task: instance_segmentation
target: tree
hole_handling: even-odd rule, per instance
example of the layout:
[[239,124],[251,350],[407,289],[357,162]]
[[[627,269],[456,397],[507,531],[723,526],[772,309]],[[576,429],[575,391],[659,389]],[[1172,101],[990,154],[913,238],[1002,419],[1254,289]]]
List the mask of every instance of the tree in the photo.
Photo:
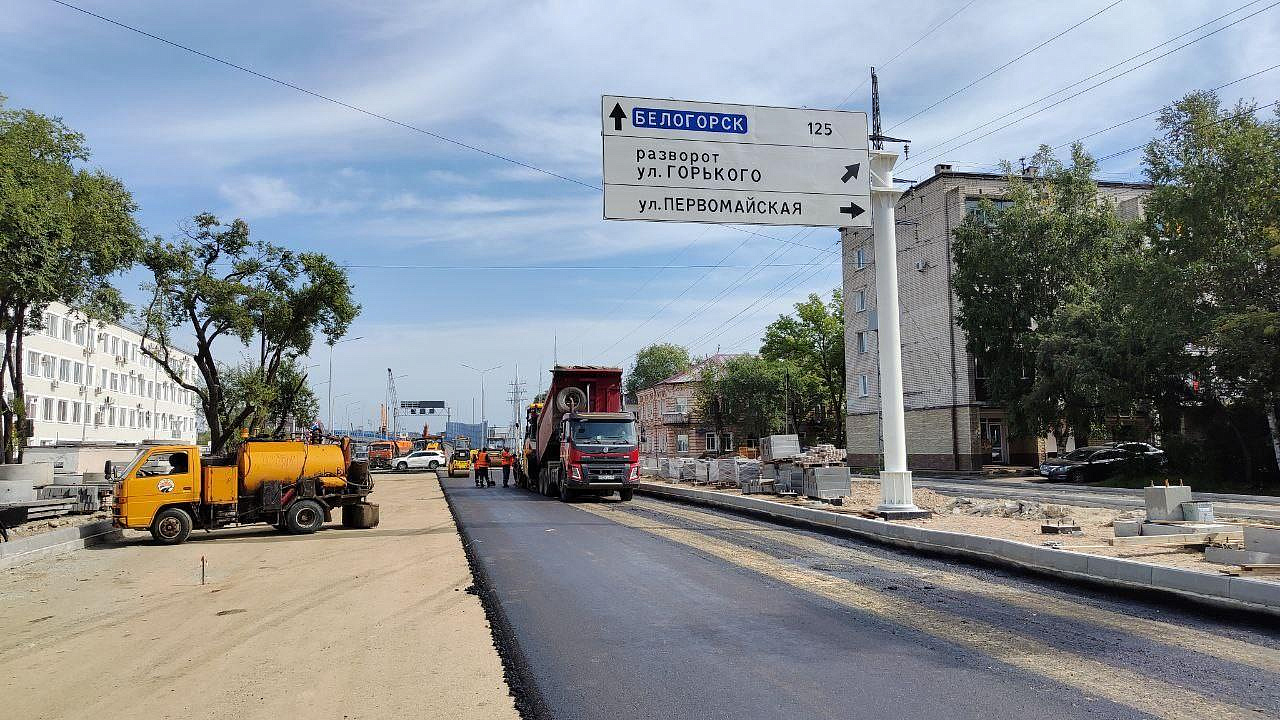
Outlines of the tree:
[[766,328],[760,356],[775,362],[785,363],[794,369],[789,384],[793,387],[808,387],[810,394],[791,393],[802,405],[808,400],[817,400],[811,406],[824,433],[839,445],[844,443],[845,366],[843,304],[841,290],[835,289],[829,302],[825,302],[816,294],[811,294],[806,301],[795,304],[795,315],[781,316]]
[[1134,400],[1123,374],[1108,371],[1131,363],[1123,354],[1129,344],[1114,344],[1128,327],[1116,317],[1119,310],[1106,286],[1114,270],[1130,260],[1139,243],[1136,225],[1120,221],[1113,202],[1102,198],[1092,177],[1095,164],[1079,144],[1073,147],[1071,165],[1065,166],[1044,146],[1032,161],[1045,172],[1032,181],[1010,172],[1005,207],[999,210],[987,200],[954,231],[955,289],[960,305],[956,320],[965,333],[968,350],[985,373],[990,400],[1005,407],[1012,434],[1037,435],[1050,428],[1062,443],[1068,433],[1083,441],[1107,413],[1129,406]]
[[1165,133],[1147,145],[1143,168],[1155,187],[1147,203],[1148,263],[1152,276],[1161,283],[1165,319],[1181,328],[1185,342],[1174,353],[1199,380],[1197,399],[1227,406],[1247,403],[1261,409],[1267,418],[1274,458],[1280,470],[1280,250],[1280,117],[1265,122],[1256,118],[1256,105],[1243,103],[1224,109],[1214,92],[1193,93],[1161,111],[1160,124]]
[[650,387],[667,378],[692,367],[688,348],[670,343],[656,343],[643,348],[636,353],[635,362],[626,380],[625,389],[627,395],[632,396],[640,390]]
[[722,363],[708,362],[703,365],[695,395],[696,412],[715,426],[718,434],[723,434],[728,426],[735,426],[748,437],[760,437],[768,434],[783,423],[783,367],[781,363],[755,355],[739,355],[728,358]]
[[[101,171],[75,167],[91,157],[83,136],[67,127],[60,119],[25,110],[5,109],[0,95],[0,270],[0,329],[4,334],[4,354],[0,361],[0,439],[5,463],[22,462],[24,442],[20,428],[25,424],[24,339],[28,333],[42,329],[44,310],[53,301],[63,302],[98,320],[116,320],[127,308],[118,291],[110,283],[112,277],[133,264],[143,244],[142,233],[133,216],[137,205],[119,180]],[[5,392],[6,380],[13,392]]]
[[[344,335],[361,308],[352,300],[352,290],[346,271],[320,253],[299,253],[251,238],[248,224],[238,219],[226,226],[210,213],[197,215],[176,242],[153,241],[144,253],[143,262],[153,275],[152,298],[141,312],[144,353],[156,360],[173,381],[198,396],[211,435],[211,452],[220,453],[231,438],[262,409],[248,399],[277,392],[284,368],[310,350],[318,332],[331,344]],[[230,394],[224,366],[215,361],[214,344],[228,338],[256,351],[249,364],[258,381],[252,393]],[[173,354],[172,334],[180,328],[192,335],[196,373],[186,373]]]
[[[258,435],[280,436],[290,429],[287,424],[292,420],[297,427],[306,428],[319,416],[319,400],[307,383],[307,376],[296,359],[291,356],[282,362],[273,383],[266,384],[256,364],[250,361],[222,370],[227,408],[252,407],[253,411],[244,421],[243,425],[232,430],[245,429],[250,436]],[[234,431],[227,443],[233,443],[236,436]]]

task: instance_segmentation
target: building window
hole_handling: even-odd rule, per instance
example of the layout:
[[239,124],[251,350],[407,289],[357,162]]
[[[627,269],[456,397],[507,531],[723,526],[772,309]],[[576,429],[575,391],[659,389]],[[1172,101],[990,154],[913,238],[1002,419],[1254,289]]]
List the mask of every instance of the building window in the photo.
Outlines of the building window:
[[86,327],[85,323],[79,323],[74,326],[73,339],[76,344],[81,346],[85,345]]
[[117,356],[120,354],[119,351],[120,347],[119,346],[120,341],[118,337],[112,336],[110,339],[110,354]]
[[705,447],[706,451],[717,451],[717,437],[715,433],[706,433],[705,438]]
[[[990,224],[994,220],[993,215],[989,215],[983,210],[982,205],[983,198],[965,198],[965,208],[966,214],[974,216],[982,222]],[[990,198],[984,198],[990,201],[996,214],[1013,205],[1012,201],[1004,199]]]
[[45,313],[44,318],[44,333],[50,337],[57,338],[58,336],[59,318],[51,313]]
[[114,391],[118,390],[119,380],[119,375],[114,372],[110,374],[110,379],[109,388]]
[[72,378],[72,364],[70,360],[66,359],[61,359],[59,362],[58,378],[60,381],[69,382]]
[[72,415],[71,422],[78,424],[82,422],[82,405],[78,402],[74,402],[71,407]]
[[30,419],[34,420],[39,419],[39,397],[28,395],[26,398],[26,416]]
[[108,383],[108,371],[105,369],[101,369],[100,372],[101,373],[99,382],[98,387],[102,388],[106,388]]
[[854,296],[854,307],[855,311],[861,312],[866,310],[866,288],[855,291]]
[[154,397],[154,381],[147,381],[146,386],[146,395],[149,399]]
[[42,403],[42,417],[48,420],[53,420],[55,416],[54,413],[54,398],[43,398]]
[[64,400],[59,400],[57,403],[57,418],[58,422],[68,422],[68,401]]
[[869,393],[869,382],[868,375],[864,374],[859,376],[858,386],[859,390],[859,397],[868,397]]
[[84,364],[80,362],[74,363],[73,376],[73,381],[77,384],[82,384],[84,376]]
[[27,374],[31,376],[39,376],[40,372],[40,355],[38,352],[28,351],[27,356]]
[[43,377],[50,379],[54,379],[54,372],[55,358],[46,354],[42,359]]
[[866,251],[864,247],[856,248],[854,260],[855,269],[863,269],[867,266]]
[[858,353],[866,353],[867,349],[866,332],[856,332],[855,339],[856,348]]
[[686,434],[682,434],[677,436],[676,441],[676,448],[677,452],[689,452],[689,436]]

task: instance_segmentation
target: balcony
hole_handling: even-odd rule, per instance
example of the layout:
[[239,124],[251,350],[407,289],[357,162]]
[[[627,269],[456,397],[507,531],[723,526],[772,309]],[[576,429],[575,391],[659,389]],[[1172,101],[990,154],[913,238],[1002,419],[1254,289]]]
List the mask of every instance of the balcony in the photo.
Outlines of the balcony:
[[661,420],[663,424],[672,425],[688,425],[691,421],[691,414],[687,411],[670,411],[661,414]]

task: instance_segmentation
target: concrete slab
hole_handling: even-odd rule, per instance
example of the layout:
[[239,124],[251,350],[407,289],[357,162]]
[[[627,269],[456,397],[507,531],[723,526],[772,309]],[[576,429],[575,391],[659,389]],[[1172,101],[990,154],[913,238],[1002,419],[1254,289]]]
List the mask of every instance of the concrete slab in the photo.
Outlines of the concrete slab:
[[1275,582],[1234,577],[1230,577],[1230,597],[1239,601],[1272,608],[1280,607],[1280,583]]
[[1237,532],[1241,529],[1239,525],[1217,523],[1217,524],[1189,524],[1172,525],[1148,522],[1142,524],[1141,535],[1146,536],[1198,534],[1221,532]]
[[1259,552],[1231,548],[1205,547],[1205,558],[1207,562],[1226,565],[1257,564],[1280,564],[1280,554]]
[[1280,528],[1255,526],[1244,526],[1244,548],[1249,551],[1276,554],[1280,554]]
[[1090,555],[1087,559],[1087,569],[1089,573],[1119,581],[1150,586],[1153,575],[1154,565],[1110,557]]
[[1129,537],[1138,536],[1142,534],[1141,530],[1144,523],[1138,520],[1128,521],[1122,521],[1118,520],[1113,522],[1114,533],[1115,537]]
[[1167,587],[1211,597],[1230,597],[1229,587],[1231,578],[1224,575],[1218,575],[1176,568],[1156,566],[1152,571],[1152,585]]

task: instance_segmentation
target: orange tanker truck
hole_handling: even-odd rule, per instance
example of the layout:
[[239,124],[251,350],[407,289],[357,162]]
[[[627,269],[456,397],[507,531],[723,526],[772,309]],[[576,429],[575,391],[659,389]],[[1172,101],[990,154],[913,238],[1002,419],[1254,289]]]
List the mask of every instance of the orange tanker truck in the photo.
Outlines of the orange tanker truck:
[[378,524],[378,507],[366,501],[373,488],[366,463],[352,462],[349,439],[338,442],[313,444],[300,441],[246,440],[231,457],[204,458],[195,445],[164,445],[144,448],[122,471],[108,466],[108,475],[116,477],[113,522],[116,528],[147,529],[160,544],[177,544],[186,540],[193,528],[208,530],[234,525],[267,523],[292,534],[315,533],[340,507],[343,526],[368,529]]

